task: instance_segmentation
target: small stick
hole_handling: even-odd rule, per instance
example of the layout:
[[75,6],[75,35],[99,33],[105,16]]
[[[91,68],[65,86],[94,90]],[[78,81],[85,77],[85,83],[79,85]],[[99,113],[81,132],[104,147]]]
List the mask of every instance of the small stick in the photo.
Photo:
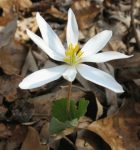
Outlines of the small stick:
[[69,119],[70,117],[70,104],[71,92],[72,86],[72,82],[69,82],[68,88],[68,92],[67,103],[67,108],[66,108]]

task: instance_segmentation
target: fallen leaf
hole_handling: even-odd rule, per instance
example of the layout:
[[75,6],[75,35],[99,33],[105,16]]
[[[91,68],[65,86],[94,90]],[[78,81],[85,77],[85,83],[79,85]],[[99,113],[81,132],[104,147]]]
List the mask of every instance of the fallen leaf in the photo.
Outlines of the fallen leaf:
[[45,148],[41,145],[38,132],[37,132],[35,128],[31,127],[28,127],[28,132],[26,137],[22,145],[20,150],[47,150],[47,147]]
[[109,63],[115,68],[122,68],[135,67],[139,67],[140,65],[140,53],[136,52],[135,52],[133,57],[132,57],[128,59],[123,59],[111,61]]
[[97,110],[96,117],[96,121],[100,116],[101,118],[101,116],[103,113],[103,107],[97,98],[96,97]]
[[96,121],[89,125],[89,126],[87,129],[95,133],[101,137],[105,142],[109,144],[112,150],[137,150],[139,146],[140,148],[139,138],[139,134],[140,126],[139,128],[140,120],[137,118],[140,118],[140,113],[136,111],[135,107],[140,105],[140,102],[136,102],[132,99],[127,99],[126,101],[125,99],[125,104],[121,107],[120,111],[114,115],[100,120]]
[[[106,95],[107,104],[109,108],[108,107],[107,115],[109,115],[113,114],[118,111],[118,98],[116,93],[108,89],[105,89]],[[98,64],[99,69],[100,69],[108,73],[114,77],[115,73],[115,71],[111,64],[105,63],[106,64],[100,63],[102,64]]]
[[110,148],[107,143],[104,142],[99,136],[94,133],[84,129],[83,130],[79,130],[77,134],[77,136],[75,144],[78,150],[110,150]]
[[21,75],[24,76],[26,75],[28,71],[33,72],[38,70],[38,66],[37,65],[34,57],[31,50],[29,50],[25,60],[25,62],[22,68]]
[[49,10],[48,8],[47,14],[48,12],[51,16],[60,20],[60,19],[66,21],[67,17],[67,15],[56,8],[57,7],[52,6]]
[[80,0],[78,1],[74,1],[72,5],[72,8],[74,12],[76,15],[77,21],[79,25],[79,27],[81,30],[91,27],[93,24],[93,22],[95,18],[99,13],[100,11],[100,7],[96,5],[97,4],[86,0]]
[[0,66],[6,74],[11,75],[15,74],[19,74],[21,69],[21,65],[22,66],[25,59],[26,54],[27,52],[24,48],[23,46],[18,43],[14,42],[10,43],[6,46],[2,47],[0,50]]
[[0,32],[0,48],[7,45],[9,43],[13,37],[16,30],[17,24],[17,19],[15,19],[13,20],[6,25]]

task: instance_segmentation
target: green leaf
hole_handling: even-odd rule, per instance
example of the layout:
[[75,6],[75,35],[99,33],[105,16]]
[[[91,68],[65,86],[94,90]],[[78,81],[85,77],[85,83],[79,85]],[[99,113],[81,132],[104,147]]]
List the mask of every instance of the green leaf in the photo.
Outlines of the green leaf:
[[87,110],[87,107],[89,102],[87,100],[83,99],[79,100],[78,104],[76,104],[76,101],[72,100],[70,102],[70,118],[69,118],[66,110],[67,106],[67,99],[60,99],[62,100],[58,100],[54,102],[52,109],[52,118],[50,124],[49,130],[50,134],[56,134],[66,129],[67,128],[69,128],[76,127],[78,123],[79,118],[82,116],[84,116]]
[[[64,122],[72,120],[77,118],[78,119],[86,113],[88,104],[89,102],[87,100],[83,99],[79,100],[78,104],[77,106],[76,101],[72,100],[70,102],[70,115],[68,115],[66,110],[67,106],[67,99],[63,99],[55,101],[53,106],[52,109],[52,116],[58,119],[59,121]],[[69,116],[71,117],[68,117]]]
[[79,118],[78,119],[82,116],[84,116],[87,111],[87,107],[89,103],[90,102],[84,99],[81,99],[81,101],[80,99],[77,107],[76,114],[75,118]]
[[74,100],[71,100],[70,105],[70,115],[71,119],[78,118],[76,116],[76,112],[77,108],[76,103]]
[[49,129],[50,134],[56,134],[61,132],[67,128],[72,128],[77,126],[78,122],[78,120],[76,119],[74,119],[70,121],[62,122],[57,119],[58,118],[53,117],[51,120],[50,124]]
[[56,118],[60,121],[64,122],[68,120],[68,117],[66,109],[67,105],[67,99],[63,99],[55,101],[52,107],[52,116]]

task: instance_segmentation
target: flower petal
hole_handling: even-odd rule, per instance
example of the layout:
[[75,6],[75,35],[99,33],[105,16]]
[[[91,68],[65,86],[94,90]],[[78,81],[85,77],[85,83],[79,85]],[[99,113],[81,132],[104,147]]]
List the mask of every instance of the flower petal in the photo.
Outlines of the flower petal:
[[93,67],[91,67],[87,65],[83,64],[79,64],[77,67],[78,72],[82,75],[81,76],[90,81],[97,84],[107,88],[117,93],[121,93],[124,92],[122,86],[110,75],[105,72],[102,71]]
[[134,55],[131,55],[129,56],[122,53],[111,51],[106,52],[98,53],[92,56],[86,57],[82,59],[82,62],[90,62],[101,63],[106,62],[111,60],[120,59],[132,57]]
[[74,14],[72,10],[73,9],[69,9],[68,13],[68,17],[67,30],[66,37],[67,35],[67,43],[69,47],[69,44],[73,44],[74,45],[78,44],[78,42],[79,32],[77,22]]
[[54,52],[48,47],[47,46],[45,42],[38,36],[31,31],[27,29],[28,30],[26,30],[28,35],[34,42],[35,43],[37,44],[39,48],[41,48],[44,52],[48,54],[49,56],[50,57],[55,60],[59,61],[63,61],[63,57],[59,55]]
[[19,85],[20,88],[23,89],[31,89],[39,87],[55,80],[59,79],[62,75],[64,71],[65,71],[68,66],[66,65],[63,65],[59,66],[51,68],[46,69],[42,69],[31,74],[25,78],[23,80]]
[[52,50],[60,55],[62,55],[64,58],[65,52],[65,50],[59,38],[56,34],[52,29],[48,23],[43,19],[43,16],[42,18],[38,12],[36,15],[37,22],[41,33],[44,40],[49,48],[52,49]]
[[71,82],[74,81],[75,77],[76,77],[77,71],[75,67],[71,66],[70,65],[64,73],[63,72],[63,77],[67,80]]
[[104,48],[104,47],[110,39],[112,35],[112,31],[108,30],[105,30],[101,32],[96,35],[88,41],[87,42],[83,47],[82,50],[84,52],[83,57],[87,57],[97,53],[99,51]]

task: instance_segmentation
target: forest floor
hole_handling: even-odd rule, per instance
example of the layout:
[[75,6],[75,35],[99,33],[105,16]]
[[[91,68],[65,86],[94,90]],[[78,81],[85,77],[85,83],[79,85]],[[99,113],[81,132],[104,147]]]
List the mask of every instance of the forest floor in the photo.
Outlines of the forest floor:
[[[140,0],[75,0],[0,0],[0,150],[138,150],[140,146],[140,29]],[[42,87],[31,90],[22,90],[18,86],[22,79],[29,74],[42,68],[47,68],[59,65],[59,63],[51,59],[40,49],[31,40],[26,33],[27,28],[31,30],[38,35],[40,35],[39,29],[35,19],[36,12],[39,12],[55,31],[60,38],[64,45],[66,45],[66,35],[67,13],[69,8],[72,8],[76,16],[80,32],[79,42],[81,46],[89,39],[103,30],[108,29],[113,31],[113,35],[107,46],[101,51],[117,51],[125,54],[134,56],[128,59],[116,60],[98,64],[90,64],[112,75],[123,87],[125,92],[121,94],[117,94],[109,90],[92,83],[78,76],[72,86],[72,98],[79,99],[83,97],[89,101],[87,112],[85,117],[81,118],[79,125],[76,130],[67,129],[58,135],[51,136],[48,131],[49,124],[51,117],[51,107],[54,101],[67,96],[67,81],[61,78]]]

